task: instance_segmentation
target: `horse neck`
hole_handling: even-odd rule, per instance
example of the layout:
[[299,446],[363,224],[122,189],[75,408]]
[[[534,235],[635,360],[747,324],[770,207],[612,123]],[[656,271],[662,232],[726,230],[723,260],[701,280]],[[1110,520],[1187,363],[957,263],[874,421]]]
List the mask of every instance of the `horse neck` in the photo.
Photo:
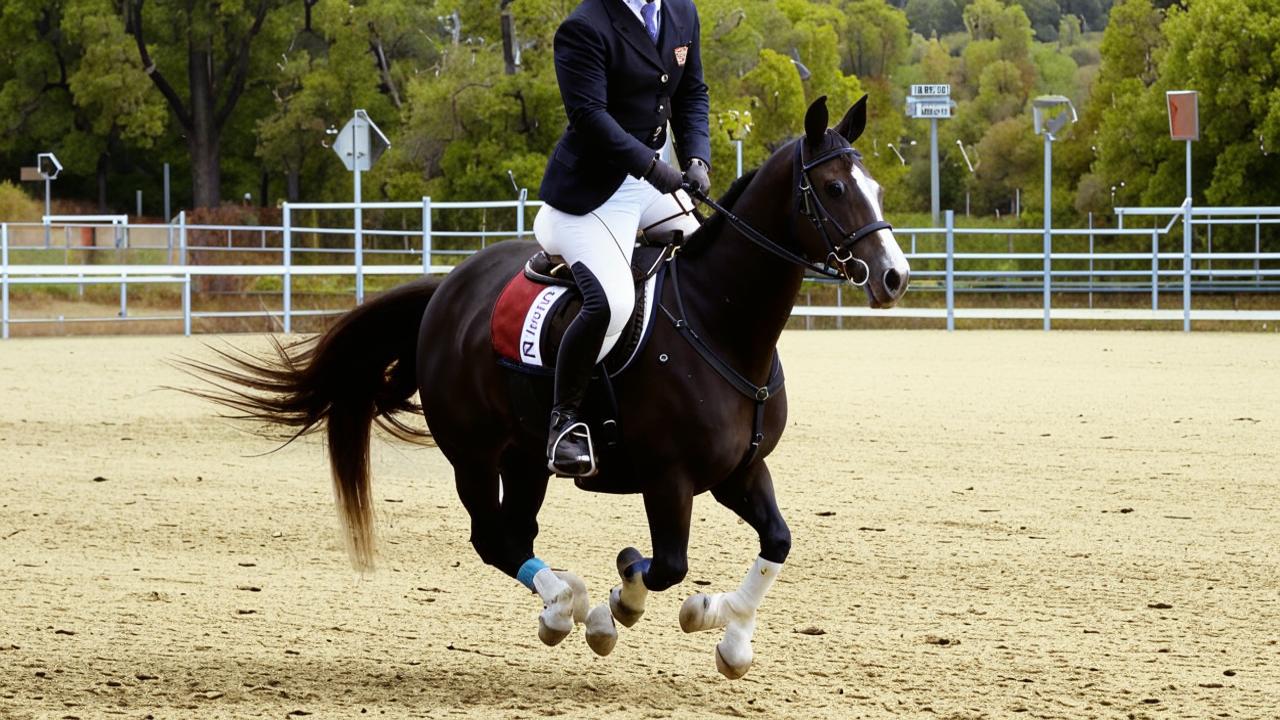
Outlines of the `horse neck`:
[[[679,271],[685,306],[691,325],[732,365],[754,382],[763,382],[768,375],[777,341],[789,318],[804,275],[803,269],[771,254],[755,245],[727,221],[701,252],[681,261]],[[794,190],[789,164],[778,168],[775,157],[763,167],[735,204],[733,213],[768,238],[793,249]]]

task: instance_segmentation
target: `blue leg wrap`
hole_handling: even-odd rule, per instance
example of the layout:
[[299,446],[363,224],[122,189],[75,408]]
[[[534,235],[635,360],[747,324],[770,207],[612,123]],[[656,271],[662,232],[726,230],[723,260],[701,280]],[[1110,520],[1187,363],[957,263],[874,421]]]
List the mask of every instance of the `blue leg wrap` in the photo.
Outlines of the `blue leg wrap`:
[[643,558],[628,566],[624,571],[625,579],[628,583],[643,577],[648,571],[652,562],[650,558]]
[[539,571],[548,567],[545,562],[536,557],[533,557],[526,561],[520,568],[516,576],[517,580],[531,590],[535,590],[533,582],[533,578]]

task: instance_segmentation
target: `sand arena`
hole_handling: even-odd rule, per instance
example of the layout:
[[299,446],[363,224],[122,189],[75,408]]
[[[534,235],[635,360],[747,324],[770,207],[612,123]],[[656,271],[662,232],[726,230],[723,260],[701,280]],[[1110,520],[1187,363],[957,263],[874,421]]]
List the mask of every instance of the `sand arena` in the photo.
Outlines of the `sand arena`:
[[[787,333],[782,344],[791,410],[788,433],[769,463],[795,542],[789,563],[759,613],[754,669],[736,683],[719,677],[712,656],[718,634],[682,634],[675,615],[687,594],[735,588],[756,553],[755,533],[707,496],[695,504],[688,580],[649,599],[647,614],[607,659],[594,657],[577,632],[555,649],[536,640],[536,597],[478,561],[446,462],[435,449],[375,441],[374,468],[382,553],[378,574],[356,578],[339,544],[324,452],[315,438],[260,457],[274,446],[195,399],[160,388],[190,382],[165,362],[179,355],[210,357],[200,338],[31,339],[0,342],[0,704],[4,718],[215,717],[928,717],[1277,717],[1280,705],[1280,342],[1273,336],[1224,334],[916,331]],[[613,557],[625,545],[649,546],[640,498],[589,495],[554,482],[541,515],[540,556],[583,575],[597,603],[614,583]],[[234,346],[263,349],[261,336],[228,336]]]

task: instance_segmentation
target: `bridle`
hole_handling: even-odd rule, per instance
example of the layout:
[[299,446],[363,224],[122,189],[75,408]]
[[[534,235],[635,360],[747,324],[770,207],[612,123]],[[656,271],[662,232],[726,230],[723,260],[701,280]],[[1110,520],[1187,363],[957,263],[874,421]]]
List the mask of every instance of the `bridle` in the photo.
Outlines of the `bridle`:
[[[749,240],[763,249],[789,262],[826,277],[847,280],[855,286],[865,285],[870,277],[869,265],[853,255],[852,248],[858,241],[879,230],[892,229],[891,224],[883,220],[870,222],[852,231],[846,231],[836,218],[825,208],[809,177],[810,171],[826,162],[847,155],[856,157],[857,153],[851,146],[845,145],[826,152],[806,162],[803,156],[804,140],[798,140],[793,173],[795,179],[797,202],[800,214],[808,218],[825,242],[829,251],[823,263],[819,264],[776,243],[696,188],[688,189],[691,195],[725,217],[727,221]],[[849,262],[856,262],[860,273],[850,273]],[[828,224],[833,227],[838,243],[828,231]]]

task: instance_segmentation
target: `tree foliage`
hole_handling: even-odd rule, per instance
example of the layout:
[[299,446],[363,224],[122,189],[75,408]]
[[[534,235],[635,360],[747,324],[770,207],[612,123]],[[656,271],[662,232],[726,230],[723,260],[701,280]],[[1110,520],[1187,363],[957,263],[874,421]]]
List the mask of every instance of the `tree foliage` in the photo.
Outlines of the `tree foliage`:
[[[552,36],[576,0],[236,0],[194,4],[175,0],[5,0],[0,9],[0,155],[8,180],[39,151],[55,150],[67,167],[55,190],[120,209],[143,187],[151,206],[157,205],[161,163],[173,162],[179,203],[211,204],[248,193],[268,204],[285,199],[346,199],[351,177],[326,146],[356,108],[365,108],[392,140],[392,148],[365,178],[366,198],[496,199],[539,186],[547,153],[566,124],[552,62]],[[864,93],[870,93],[870,122],[859,147],[885,189],[891,211],[928,207],[928,123],[903,115],[907,84],[950,83],[957,106],[951,119],[939,123],[943,206],[962,207],[966,193],[975,212],[1009,211],[1018,192],[1031,216],[1039,211],[1042,145],[1031,129],[1031,101],[1040,94],[1067,95],[1081,113],[1054,148],[1055,213],[1107,213],[1114,202],[1176,204],[1182,195],[1182,148],[1169,139],[1164,94],[1169,89],[1199,89],[1203,130],[1195,149],[1196,202],[1270,203],[1280,177],[1273,153],[1280,144],[1280,0],[1063,0],[700,0],[704,68],[711,91],[713,183],[721,190],[731,178],[737,138],[748,168],[799,132],[806,104],[825,94],[836,115]],[[509,74],[503,46],[502,13],[511,15],[518,67]],[[959,150],[970,153],[972,173]]]

